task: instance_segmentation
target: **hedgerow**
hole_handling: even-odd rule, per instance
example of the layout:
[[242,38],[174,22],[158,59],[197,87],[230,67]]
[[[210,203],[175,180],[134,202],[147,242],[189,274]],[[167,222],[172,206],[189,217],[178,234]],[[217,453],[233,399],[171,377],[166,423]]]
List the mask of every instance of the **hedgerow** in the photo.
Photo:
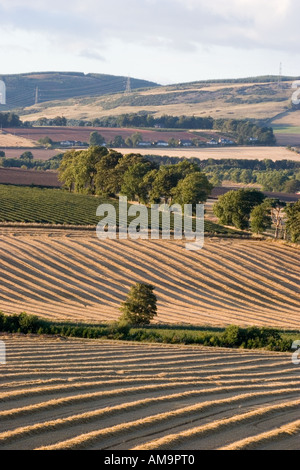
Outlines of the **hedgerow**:
[[66,337],[94,339],[106,339],[173,344],[198,345],[227,348],[258,349],[264,349],[281,352],[290,351],[292,342],[299,337],[299,333],[286,333],[275,329],[254,327],[244,328],[234,325],[229,326],[225,329],[216,331],[216,329],[205,329],[198,327],[189,328],[181,327],[164,327],[160,325],[148,327],[136,327],[116,322],[100,325],[91,325],[50,322],[33,315],[29,315],[24,312],[19,315],[6,315],[0,312],[0,332],[45,335],[52,335]]

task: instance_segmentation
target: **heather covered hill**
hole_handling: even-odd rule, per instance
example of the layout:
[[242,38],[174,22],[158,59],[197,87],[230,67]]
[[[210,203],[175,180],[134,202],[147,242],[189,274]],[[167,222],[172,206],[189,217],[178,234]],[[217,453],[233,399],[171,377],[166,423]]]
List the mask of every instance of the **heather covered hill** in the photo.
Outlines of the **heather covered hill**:
[[[102,74],[88,74],[72,72],[39,72],[39,73],[8,75],[0,75],[0,79],[5,82],[7,89],[7,109],[28,107],[35,104],[36,100],[40,103],[56,100],[64,100],[77,97],[96,96],[100,96],[113,93],[124,92],[126,88],[127,77]],[[130,84],[132,89],[136,89],[148,87],[159,86],[155,83],[132,78]],[[0,108],[6,108],[2,106]]]
[[69,119],[80,120],[88,120],[133,113],[147,113],[156,117],[166,115],[179,116],[183,115],[201,117],[210,116],[214,118],[241,119],[255,119],[264,122],[268,122],[285,113],[293,113],[292,102],[292,85],[295,79],[290,77],[290,80],[284,81],[280,88],[275,81],[256,82],[252,81],[247,82],[233,81],[229,83],[225,80],[221,82],[199,82],[155,87],[151,86],[143,90],[132,89],[132,93],[124,94],[124,88],[118,92],[101,96],[87,95],[81,99],[73,98],[63,101],[59,96],[50,103],[34,105],[26,108],[22,114],[22,120],[35,121],[42,117],[53,118],[62,115]]

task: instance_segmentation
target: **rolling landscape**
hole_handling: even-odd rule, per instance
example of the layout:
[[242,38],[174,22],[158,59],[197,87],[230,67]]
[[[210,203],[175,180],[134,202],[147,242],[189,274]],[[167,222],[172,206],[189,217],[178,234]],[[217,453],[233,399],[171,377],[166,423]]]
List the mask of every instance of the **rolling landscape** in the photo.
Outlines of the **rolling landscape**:
[[[145,88],[134,90],[138,86],[133,87],[131,93],[125,93],[126,85],[123,77],[123,85],[120,90],[111,92],[108,88],[100,97],[96,90],[87,98],[84,90],[80,98],[80,87],[76,91],[71,88],[75,96],[71,97],[69,91],[64,94],[62,100],[48,100],[28,107],[22,106],[23,112],[21,116],[29,121],[36,120],[41,117],[53,117],[62,115],[69,119],[90,119],[104,116],[143,112],[149,112],[155,115],[167,114],[174,115],[208,115],[221,118],[233,116],[237,118],[273,119],[277,116],[288,111],[293,90],[292,85],[297,77],[292,78],[286,77],[279,89],[277,82],[277,77],[260,77],[252,79],[210,82],[195,82],[188,84],[184,84],[155,87],[154,84],[141,83],[140,88]],[[41,84],[45,81],[41,75]]]
[[[0,79],[6,83],[6,89],[7,101],[6,108],[11,109],[24,108],[33,104],[37,101],[43,103],[77,97],[92,96],[98,96],[116,93],[124,91],[126,85],[127,77],[107,75],[105,74],[88,74],[72,72],[48,72],[44,73],[37,73],[0,75]],[[157,86],[157,84],[145,80],[131,79],[131,88],[136,89]]]
[[[19,116],[21,125],[5,125],[0,131],[0,339],[6,346],[6,364],[0,364],[0,450],[112,450],[116,451],[271,450],[298,450],[300,430],[299,409],[300,368],[292,359],[292,343],[300,340],[300,213],[299,108],[291,104],[292,84],[298,78],[269,76],[240,79],[201,81],[163,86],[147,80],[100,74],[48,72],[0,76],[7,86],[7,104],[0,106],[0,113]],[[98,205],[111,205],[116,213],[116,228],[120,229],[119,194],[128,196],[128,211],[143,203],[150,208],[150,203],[205,203],[204,249],[187,251],[184,239],[174,239],[174,225],[170,239],[98,240],[96,233]],[[130,321],[120,313],[134,285],[155,288],[155,316],[147,323]],[[123,116],[178,117],[213,118],[212,124],[203,128],[156,125],[117,125]],[[227,195],[233,200],[223,219],[214,207]],[[190,149],[179,144],[158,148],[158,141],[194,142]],[[89,144],[92,133],[100,133],[106,146]],[[233,194],[248,197],[234,212]],[[129,145],[134,134],[151,146]],[[120,136],[123,146],[108,145]],[[66,119],[62,125],[53,123],[57,117]],[[228,139],[235,139],[229,146],[220,144]],[[74,141],[67,149],[62,142]],[[249,199],[256,197],[252,208]],[[144,299],[137,299],[138,308]]]

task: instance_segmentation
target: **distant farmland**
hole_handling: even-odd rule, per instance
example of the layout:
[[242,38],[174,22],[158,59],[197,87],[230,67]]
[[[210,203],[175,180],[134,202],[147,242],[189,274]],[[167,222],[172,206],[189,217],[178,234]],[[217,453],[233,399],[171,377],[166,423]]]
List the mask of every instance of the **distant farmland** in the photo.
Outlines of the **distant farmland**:
[[12,129],[10,133],[0,131],[0,148],[7,147],[35,147],[37,143],[33,140],[35,139],[31,140],[30,139],[24,132],[24,135],[20,135],[16,133],[16,129]]
[[[210,138],[218,138],[222,135],[215,132],[217,131],[205,131],[197,133],[186,131],[164,131],[146,130],[135,128],[96,128],[74,127],[40,127],[29,129],[14,129],[17,136],[29,138],[33,141],[38,141],[40,138],[48,136],[55,142],[59,142],[65,140],[78,140],[84,142],[89,142],[90,133],[97,130],[108,142],[114,139],[117,135],[121,135],[125,139],[136,132],[140,133],[145,141],[153,142],[161,140],[168,142],[170,138],[181,139],[191,139],[195,138],[206,141]],[[158,148],[154,147],[144,148],[129,148],[115,149],[123,154],[134,153],[139,153],[143,155],[157,155],[175,157],[197,158],[204,160],[209,158],[220,159],[256,159],[260,160],[269,159],[274,161],[283,160],[288,160],[295,161],[300,160],[300,156],[284,147],[254,147],[250,146],[238,147],[231,147],[193,148]],[[33,153],[36,159],[46,159],[59,153],[64,151],[64,149],[47,150],[41,149],[34,150],[30,149]],[[19,156],[19,150],[9,150],[7,155],[15,155]],[[281,138],[282,134],[276,134]]]
[[[119,135],[125,139],[133,134],[137,132],[141,134],[144,140],[152,142],[160,140],[164,140],[168,142],[170,138],[181,139],[186,139],[199,138],[201,141],[201,135],[187,131],[174,130],[170,131],[158,130],[146,130],[138,128],[117,128],[81,127],[48,127],[36,127],[28,129],[7,129],[8,132],[13,132],[20,137],[29,138],[36,141],[46,136],[50,137],[53,141],[58,142],[65,140],[88,142],[91,132],[97,131],[109,142]],[[221,135],[214,131],[210,131],[208,130],[203,132],[212,138]]]
[[12,149],[12,148],[8,149],[4,148],[3,151],[5,152],[6,158],[10,159],[11,158],[15,159],[20,157],[24,152],[29,151],[32,153],[35,160],[40,160],[45,161],[53,157],[54,156],[64,152],[64,150],[62,149],[49,149],[51,150],[46,149],[34,148],[29,147],[27,148],[16,148]]
[[153,148],[145,149],[116,149],[124,154],[133,152],[137,152],[143,155],[162,155],[172,157],[176,157],[197,158],[201,160],[205,160],[210,158],[215,159],[229,159],[258,160],[262,161],[268,159],[275,161],[283,160],[300,161],[300,156],[293,152],[283,147],[223,147],[219,148],[211,148],[171,149],[157,149]]
[[18,185],[29,186],[33,185],[37,186],[54,187],[54,188],[63,186],[58,180],[57,172],[47,171],[23,170],[15,168],[0,168],[0,184]]
[[[277,142],[280,145],[293,146],[300,146],[300,133],[291,133],[287,132],[281,133],[275,131],[275,134]],[[298,158],[300,158],[299,155]]]

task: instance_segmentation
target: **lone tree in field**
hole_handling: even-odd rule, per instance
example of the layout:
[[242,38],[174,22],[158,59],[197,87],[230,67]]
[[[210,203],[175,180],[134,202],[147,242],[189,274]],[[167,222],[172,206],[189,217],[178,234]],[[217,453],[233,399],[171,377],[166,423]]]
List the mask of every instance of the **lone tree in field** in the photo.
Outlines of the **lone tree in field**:
[[136,285],[132,286],[127,297],[126,301],[122,303],[120,309],[122,313],[120,320],[133,325],[149,325],[151,321],[157,314],[157,297],[153,292],[155,288],[151,285],[147,284],[137,283]]

